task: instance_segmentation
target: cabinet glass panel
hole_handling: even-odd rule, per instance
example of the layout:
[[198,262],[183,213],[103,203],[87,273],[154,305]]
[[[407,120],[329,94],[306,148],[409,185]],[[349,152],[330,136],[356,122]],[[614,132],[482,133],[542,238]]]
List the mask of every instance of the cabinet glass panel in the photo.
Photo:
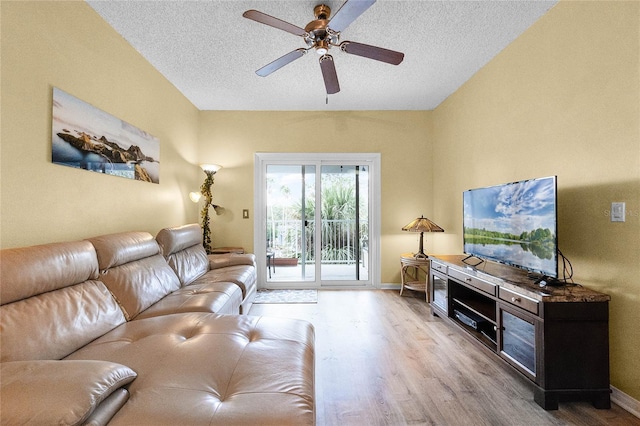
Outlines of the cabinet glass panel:
[[531,323],[508,312],[503,310],[502,313],[502,351],[504,355],[513,360],[523,367],[535,376],[536,372],[535,353],[535,324]]
[[536,329],[535,325],[506,311],[502,311],[502,353],[519,364],[535,376],[536,374]]
[[444,279],[439,277],[438,275],[432,274],[431,277],[431,283],[433,291],[432,303],[445,312],[448,312],[447,305],[447,281]]

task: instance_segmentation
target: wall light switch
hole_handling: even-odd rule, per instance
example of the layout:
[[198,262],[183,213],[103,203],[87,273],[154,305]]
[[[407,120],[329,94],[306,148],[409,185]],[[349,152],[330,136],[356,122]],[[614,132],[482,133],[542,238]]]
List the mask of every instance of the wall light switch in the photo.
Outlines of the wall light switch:
[[249,217],[249,210],[247,209],[243,209],[242,214],[243,219],[248,219]]
[[612,202],[611,207],[611,222],[625,222],[626,210],[625,202]]

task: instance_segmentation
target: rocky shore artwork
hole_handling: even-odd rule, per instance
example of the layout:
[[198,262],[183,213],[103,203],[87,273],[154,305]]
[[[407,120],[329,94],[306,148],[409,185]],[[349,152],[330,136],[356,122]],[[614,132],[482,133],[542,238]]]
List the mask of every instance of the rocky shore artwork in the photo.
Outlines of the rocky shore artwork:
[[144,131],[97,108],[55,87],[53,91],[52,136],[52,163],[153,183],[159,183],[160,148],[158,139]]

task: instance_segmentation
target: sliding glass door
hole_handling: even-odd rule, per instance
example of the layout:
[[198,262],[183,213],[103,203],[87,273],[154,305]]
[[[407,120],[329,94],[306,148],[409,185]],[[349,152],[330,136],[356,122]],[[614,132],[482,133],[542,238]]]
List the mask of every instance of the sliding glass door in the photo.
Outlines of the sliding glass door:
[[369,232],[368,213],[369,209],[368,200],[368,173],[369,167],[365,165],[321,165],[321,192],[320,196],[321,210],[320,238],[321,266],[321,278],[325,281],[353,281],[368,280],[368,252]]
[[256,180],[255,251],[260,266],[259,279],[262,287],[278,288],[360,287],[373,285],[372,277],[376,273],[370,269],[373,253],[377,253],[377,234],[371,232],[378,227],[372,225],[372,200],[376,191],[372,171],[379,169],[379,156],[375,154],[328,154],[256,154]]
[[315,216],[314,205],[316,178],[316,165],[306,165],[267,164],[265,185],[266,191],[266,208],[264,222],[266,229],[266,239],[267,281],[277,280],[315,282],[315,239],[314,220]]

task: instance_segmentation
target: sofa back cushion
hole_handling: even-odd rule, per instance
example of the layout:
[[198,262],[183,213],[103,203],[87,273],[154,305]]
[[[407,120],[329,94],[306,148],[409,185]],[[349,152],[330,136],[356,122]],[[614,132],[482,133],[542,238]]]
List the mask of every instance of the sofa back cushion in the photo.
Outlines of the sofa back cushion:
[[98,263],[94,247],[86,241],[78,241],[0,250],[0,329],[1,337],[0,362],[13,361],[61,359],[126,321],[122,312],[104,284],[98,280]]
[[119,304],[127,320],[132,320],[141,312],[170,293],[180,288],[180,283],[178,278],[160,253],[160,248],[151,234],[144,232],[127,232],[96,237],[89,239],[96,249],[100,273],[100,280],[104,282]]
[[156,239],[160,246],[164,257],[179,278],[182,285],[185,286],[190,284],[208,271],[209,267],[209,260],[202,244],[202,235],[200,226],[196,223],[183,226],[163,229],[157,234]]

